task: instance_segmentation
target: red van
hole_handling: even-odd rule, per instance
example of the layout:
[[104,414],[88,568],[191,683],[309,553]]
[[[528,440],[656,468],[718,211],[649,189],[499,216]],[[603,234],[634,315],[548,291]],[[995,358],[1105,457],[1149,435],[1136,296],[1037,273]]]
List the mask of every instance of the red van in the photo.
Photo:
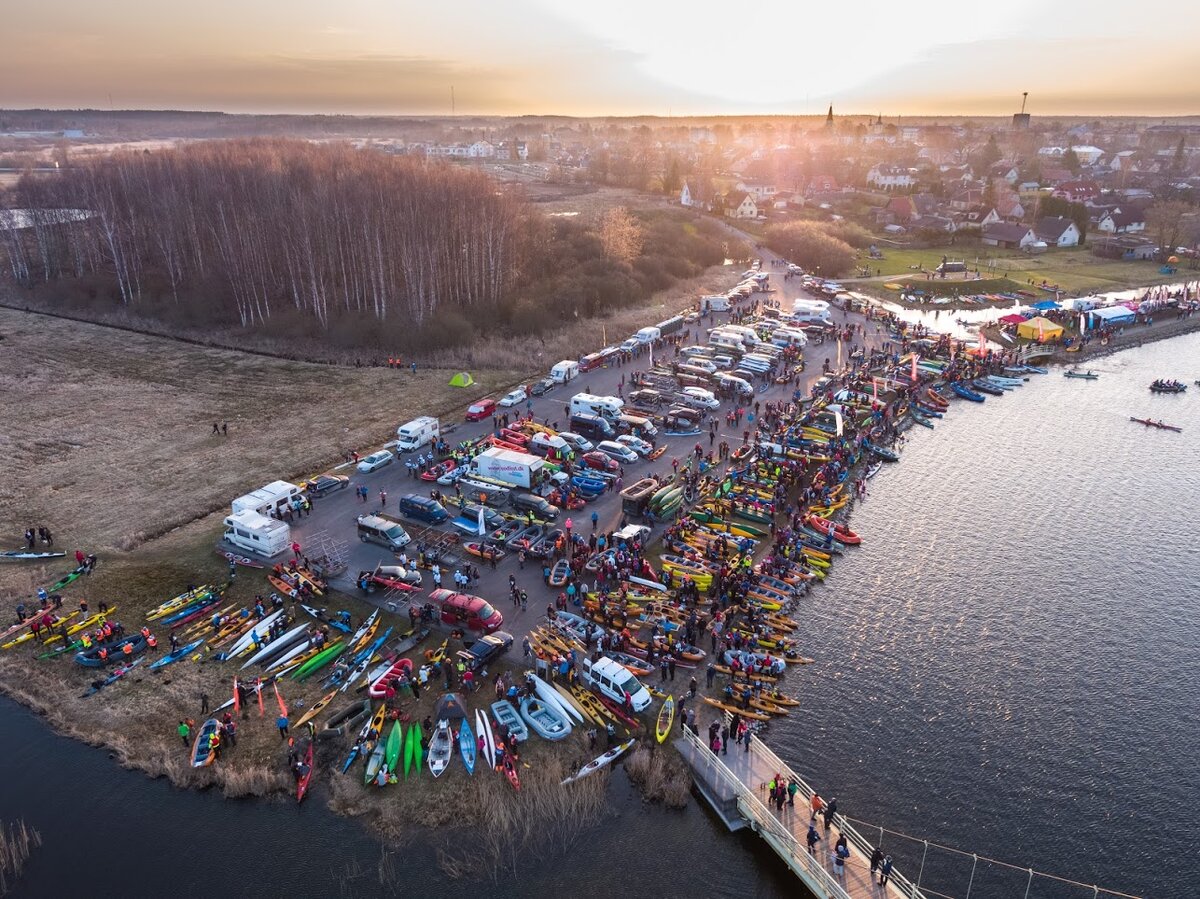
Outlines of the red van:
[[478,401],[469,406],[466,412],[465,420],[469,422],[476,422],[490,417],[495,414],[497,407],[495,400],[489,398]]
[[457,592],[442,588],[430,592],[430,600],[439,606],[441,619],[446,624],[470,630],[491,633],[500,628],[504,623],[502,614],[481,597]]

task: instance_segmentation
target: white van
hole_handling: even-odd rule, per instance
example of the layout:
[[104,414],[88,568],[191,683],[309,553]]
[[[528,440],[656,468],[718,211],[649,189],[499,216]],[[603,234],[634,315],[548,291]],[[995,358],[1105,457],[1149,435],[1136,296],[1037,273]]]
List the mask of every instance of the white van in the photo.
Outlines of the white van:
[[729,297],[723,295],[703,296],[700,301],[700,308],[702,312],[716,312],[727,311],[730,307]]
[[739,335],[731,335],[715,332],[709,335],[710,346],[724,350],[728,350],[740,355],[745,351]]
[[225,526],[224,539],[233,546],[265,558],[270,558],[287,550],[291,545],[290,528],[286,523],[269,518],[249,509],[228,515],[223,522]]
[[661,329],[654,326],[640,328],[635,335],[638,341],[643,344],[649,344],[661,338],[662,334]]
[[585,657],[581,659],[581,673],[584,679],[612,701],[624,706],[625,694],[629,694],[634,712],[640,713],[651,705],[651,697],[645,686],[628,670],[611,658],[603,656],[594,662]]
[[357,517],[357,531],[361,542],[372,542],[383,546],[393,551],[401,549],[411,542],[411,538],[401,525],[395,520],[378,515],[369,514]]
[[300,487],[289,482],[278,480],[234,500],[231,505],[231,511],[235,514],[251,510],[261,516],[270,517],[293,505],[293,500],[299,501],[302,492]]
[[401,452],[412,452],[438,439],[440,435],[440,427],[438,419],[430,416],[423,416],[402,425],[397,429],[397,449]]
[[555,364],[550,370],[550,378],[557,384],[563,384],[572,380],[578,376],[579,372],[579,366],[578,362],[570,360],[564,360]]
[[754,345],[762,342],[754,328],[746,326],[738,325],[726,325],[721,329],[724,333],[728,333],[741,335],[743,345]]
[[564,455],[573,451],[573,447],[560,436],[540,432],[532,436],[529,446],[530,453],[553,458],[560,454]]
[[772,344],[782,347],[793,346],[804,347],[807,343],[807,338],[803,331],[797,329],[785,328],[778,328],[772,332],[771,337]]
[[793,310],[795,313],[806,312],[823,312],[828,313],[830,309],[830,304],[822,300],[812,300],[800,298],[793,301]]
[[799,311],[794,313],[791,319],[792,324],[800,327],[811,326],[816,326],[833,327],[833,323],[829,315],[828,311],[823,312],[815,311],[805,312]]
[[622,414],[624,404],[621,398],[613,396],[598,396],[585,393],[579,393],[572,397],[570,404],[570,411],[572,415],[582,414],[599,416],[611,420],[616,418]]

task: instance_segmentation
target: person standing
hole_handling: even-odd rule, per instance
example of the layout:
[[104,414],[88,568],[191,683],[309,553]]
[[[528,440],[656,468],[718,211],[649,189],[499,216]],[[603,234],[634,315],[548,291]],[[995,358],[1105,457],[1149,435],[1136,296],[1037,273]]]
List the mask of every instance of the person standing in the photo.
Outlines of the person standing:
[[287,715],[280,715],[276,720],[276,725],[279,731],[282,740],[286,740],[288,738],[289,722]]
[[882,886],[887,884],[893,869],[893,860],[890,855],[886,855],[881,862],[879,866],[880,876],[879,884]]
[[189,744],[190,728],[186,721],[180,720],[177,730],[177,732],[185,749],[188,748]]
[[884,854],[880,848],[876,847],[873,852],[870,861],[869,873],[872,879],[873,878],[880,866],[884,858]]

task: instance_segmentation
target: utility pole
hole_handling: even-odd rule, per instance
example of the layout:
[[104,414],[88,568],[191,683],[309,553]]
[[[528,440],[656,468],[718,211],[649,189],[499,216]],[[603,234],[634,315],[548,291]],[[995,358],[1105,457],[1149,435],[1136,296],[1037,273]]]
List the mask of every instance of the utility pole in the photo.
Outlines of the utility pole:
[[1028,95],[1027,91],[1023,93],[1023,100],[1021,110],[1022,115],[1025,111],[1026,103]]

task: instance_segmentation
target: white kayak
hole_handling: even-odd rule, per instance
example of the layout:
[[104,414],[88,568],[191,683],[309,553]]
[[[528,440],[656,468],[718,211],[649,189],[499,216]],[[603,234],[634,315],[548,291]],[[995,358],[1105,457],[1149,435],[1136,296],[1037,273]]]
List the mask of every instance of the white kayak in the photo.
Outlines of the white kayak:
[[584,719],[574,706],[565,703],[552,686],[535,674],[531,673],[535,690],[544,703],[559,710],[569,720],[574,720],[582,724]]
[[585,765],[575,774],[563,780],[560,784],[564,785],[584,778],[609,765],[631,748],[635,744],[635,739],[630,739],[608,751]]
[[280,652],[298,640],[302,639],[308,627],[307,623],[303,623],[265,645],[240,667],[244,669],[261,661],[276,652]]

